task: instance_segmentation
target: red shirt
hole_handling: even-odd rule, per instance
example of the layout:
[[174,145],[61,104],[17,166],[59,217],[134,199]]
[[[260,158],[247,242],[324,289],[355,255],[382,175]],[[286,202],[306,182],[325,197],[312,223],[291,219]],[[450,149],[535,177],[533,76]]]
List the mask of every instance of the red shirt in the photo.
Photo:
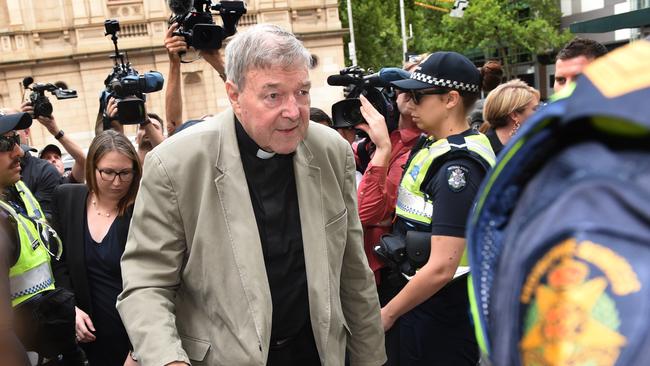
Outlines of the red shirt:
[[392,150],[388,167],[374,166],[370,162],[358,187],[358,208],[364,234],[364,247],[370,267],[373,272],[377,281],[379,280],[378,270],[385,266],[383,262],[372,250],[379,242],[381,235],[391,232],[398,190],[402,175],[403,167],[407,160],[410,152],[421,134],[420,129],[415,128],[411,129],[401,129],[393,131],[390,135]]

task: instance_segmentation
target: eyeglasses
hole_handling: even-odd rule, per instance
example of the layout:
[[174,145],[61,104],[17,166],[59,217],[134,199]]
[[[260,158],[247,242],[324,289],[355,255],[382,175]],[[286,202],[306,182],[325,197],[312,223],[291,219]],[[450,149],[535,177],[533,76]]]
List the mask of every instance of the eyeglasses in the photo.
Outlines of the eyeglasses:
[[427,95],[438,95],[445,94],[449,92],[449,90],[443,89],[433,89],[431,90],[422,91],[416,90],[410,90],[410,94],[412,101],[413,99],[414,104],[419,105],[421,101],[422,98]]
[[16,145],[20,145],[20,136],[16,133],[14,133],[14,134],[10,136],[0,135],[0,152],[7,152],[12,151],[15,147]]
[[132,181],[134,173],[132,169],[129,169],[118,172],[108,169],[96,169],[99,171],[101,178],[105,181],[110,181],[110,182],[114,181],[117,176],[120,182],[125,182]]

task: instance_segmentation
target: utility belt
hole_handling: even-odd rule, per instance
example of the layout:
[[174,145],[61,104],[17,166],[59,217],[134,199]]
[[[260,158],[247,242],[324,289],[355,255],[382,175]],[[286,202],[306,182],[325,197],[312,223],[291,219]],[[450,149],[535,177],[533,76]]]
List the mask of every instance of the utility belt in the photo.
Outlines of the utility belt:
[[[415,275],[416,271],[427,263],[429,259],[431,248],[431,233],[426,231],[421,231],[411,230],[406,232],[406,236],[400,236],[392,234],[385,234],[381,236],[379,245],[375,246],[374,250],[392,270],[400,272],[408,280]],[[469,267],[459,266],[454,276],[454,279],[461,277],[469,272]]]
[[27,351],[37,352],[42,357],[53,358],[76,347],[75,334],[75,302],[73,293],[64,288],[56,288],[56,289],[39,293],[14,308],[15,319],[17,334]]

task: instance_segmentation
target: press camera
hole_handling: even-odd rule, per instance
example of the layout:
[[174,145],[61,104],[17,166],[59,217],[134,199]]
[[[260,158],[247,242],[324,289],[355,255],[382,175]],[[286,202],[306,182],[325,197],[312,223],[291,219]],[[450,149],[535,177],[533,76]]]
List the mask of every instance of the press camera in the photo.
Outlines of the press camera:
[[29,100],[33,108],[33,119],[36,119],[41,116],[51,117],[53,110],[52,105],[45,93],[46,91],[49,92],[58,99],[67,99],[76,98],[77,94],[76,90],[68,89],[63,89],[51,83],[34,83],[33,77],[27,77],[23,79],[23,86],[25,90],[32,90],[29,96]]
[[373,106],[384,116],[389,132],[397,128],[399,117],[399,113],[396,102],[396,94],[394,89],[390,84],[391,79],[396,77],[391,74],[398,70],[402,70],[394,68],[387,68],[383,69],[378,73],[373,73],[371,70],[367,71],[357,66],[353,66],[342,69],[337,75],[332,75],[328,77],[327,81],[329,85],[346,87],[346,99],[339,101],[332,106],[333,128],[344,128],[353,127],[361,123],[366,122],[362,115],[360,110],[361,104],[359,96],[364,95]]
[[162,89],[164,82],[162,74],[156,71],[150,71],[140,75],[132,66],[127,58],[125,63],[125,55],[119,51],[117,42],[120,29],[119,21],[115,20],[105,20],[105,35],[111,35],[115,50],[115,54],[110,56],[114,61],[113,69],[104,82],[105,88],[102,93],[100,99],[100,109],[103,114],[103,125],[105,130],[110,128],[110,121],[106,110],[108,102],[111,97],[116,99],[118,112],[116,118],[121,124],[138,124],[144,122],[146,118],[145,106],[146,94],[158,91]]
[[[169,20],[170,25],[174,23],[179,23],[179,29],[173,34],[183,36],[188,46],[198,50],[205,49],[220,49],[224,39],[235,34],[237,24],[242,15],[246,13],[246,8],[243,1],[221,1],[214,5],[211,0],[169,0],[168,3],[170,8],[174,14]],[[223,23],[223,27],[215,24],[212,15],[212,10],[218,12],[221,17]]]

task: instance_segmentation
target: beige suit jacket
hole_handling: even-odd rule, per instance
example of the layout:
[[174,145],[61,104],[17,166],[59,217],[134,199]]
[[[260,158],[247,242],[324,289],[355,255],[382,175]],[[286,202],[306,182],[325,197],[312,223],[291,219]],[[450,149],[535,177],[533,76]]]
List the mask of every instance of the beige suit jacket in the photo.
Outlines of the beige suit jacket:
[[[122,262],[124,289],[118,298],[117,306],[141,364],[159,366],[177,360],[197,365],[265,365],[270,343],[272,305],[260,240],[236,138],[233,112],[229,110],[216,117],[170,138],[147,155],[143,177]],[[362,233],[357,211],[353,154],[349,145],[332,129],[310,122],[307,138],[299,144],[293,159],[302,229],[311,321],[322,365],[343,365],[346,344],[350,351],[352,365],[380,365],[385,361],[384,340],[375,285],[362,246]]]

